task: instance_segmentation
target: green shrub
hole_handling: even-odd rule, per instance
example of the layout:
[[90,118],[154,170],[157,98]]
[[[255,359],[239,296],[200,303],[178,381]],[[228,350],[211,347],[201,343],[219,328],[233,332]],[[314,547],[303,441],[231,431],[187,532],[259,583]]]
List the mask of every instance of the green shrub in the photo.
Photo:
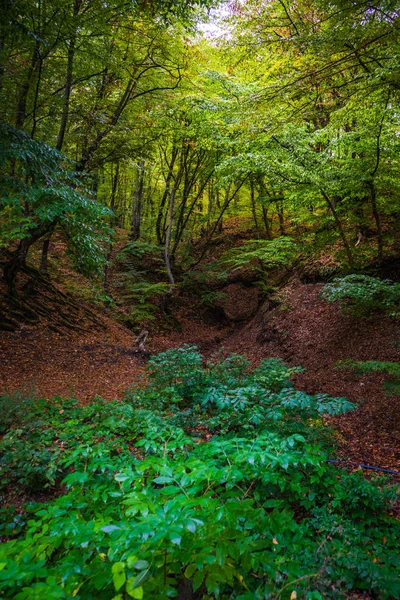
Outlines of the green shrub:
[[269,269],[284,268],[288,269],[292,266],[296,257],[298,250],[297,244],[290,238],[286,236],[283,236],[274,240],[249,240],[239,247],[231,249],[224,253],[219,262],[222,267],[231,271],[235,271],[244,268],[251,268],[263,272]]
[[354,369],[356,373],[361,375],[370,373],[379,372],[385,374],[387,378],[384,384],[384,388],[390,393],[400,395],[400,363],[396,362],[370,361],[358,361],[347,360],[339,362],[336,366],[338,368]]
[[[119,297],[127,308],[126,315],[127,320],[137,324],[143,324],[143,322],[155,320],[158,312],[161,298],[167,294],[171,286],[170,284],[162,281],[152,281],[150,276],[155,274],[164,277],[161,273],[161,247],[146,242],[134,241],[128,243],[116,256],[120,269],[116,284],[119,289]],[[144,259],[148,260],[147,269]]]
[[341,278],[334,279],[332,283],[325,285],[322,291],[322,296],[330,302],[339,302],[344,310],[349,312],[357,316],[369,316],[372,312],[379,311],[388,314],[395,314],[400,306],[400,284],[394,282],[389,280],[381,280],[365,275],[356,275],[354,274]]
[[14,393],[10,393],[0,396],[0,434],[4,433],[12,426],[22,425],[28,417],[30,409],[34,400],[34,394],[32,391],[20,390]]
[[[65,494],[47,503],[28,506],[24,515],[0,514],[15,537],[0,546],[0,595],[12,599],[61,598],[120,600],[130,598],[160,600],[182,596],[194,598],[249,600],[303,598],[307,599],[348,598],[355,590],[365,590],[382,599],[398,597],[400,588],[397,576],[399,522],[389,517],[397,491],[382,480],[366,481],[360,473],[348,474],[325,462],[330,450],[320,436],[319,415],[353,408],[346,400],[310,395],[295,390],[289,379],[294,370],[273,358],[252,372],[243,356],[215,357],[206,365],[196,348],[188,346],[154,356],[148,367],[149,384],[129,395],[128,402],[98,403],[83,408],[71,401],[56,400],[36,407],[32,415],[43,442],[64,448],[53,456],[53,463],[64,475]],[[29,428],[13,433],[21,440],[30,440]]]

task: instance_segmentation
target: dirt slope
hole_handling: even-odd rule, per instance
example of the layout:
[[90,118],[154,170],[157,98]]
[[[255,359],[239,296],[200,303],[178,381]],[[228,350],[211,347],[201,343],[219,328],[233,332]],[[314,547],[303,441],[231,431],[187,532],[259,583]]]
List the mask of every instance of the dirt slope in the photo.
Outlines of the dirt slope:
[[[356,412],[332,420],[340,435],[341,445],[339,456],[355,461],[400,470],[400,397],[384,395],[382,388],[383,377],[378,374],[359,377],[350,371],[337,370],[333,366],[342,359],[397,361],[399,357],[400,323],[381,317],[367,320],[342,315],[338,308],[320,298],[320,284],[302,284],[295,280],[282,291],[280,306],[272,308],[266,303],[252,320],[245,324],[220,325],[205,321],[193,302],[184,302],[178,316],[181,327],[162,333],[153,333],[149,345],[149,352],[156,352],[188,343],[197,345],[207,357],[224,345],[226,351],[247,354],[255,365],[263,358],[279,356],[292,365],[302,365],[307,371],[297,376],[296,385],[310,393],[324,392],[336,396],[343,396],[360,404]],[[92,325],[87,333],[73,332],[60,335],[44,326],[25,326],[14,332],[0,332],[0,390],[4,392],[35,388],[38,395],[50,398],[56,395],[75,396],[82,401],[88,401],[96,394],[108,399],[123,397],[125,390],[136,381],[143,371],[144,359],[135,352],[135,336],[125,328],[102,316],[104,328]]]
[[349,315],[343,315],[337,306],[330,305],[320,297],[321,284],[305,285],[295,281],[284,290],[281,307],[270,310],[265,306],[252,321],[233,333],[225,344],[227,349],[248,354],[255,363],[266,356],[280,356],[291,365],[302,365],[307,371],[296,376],[296,386],[311,394],[322,392],[335,396],[342,396],[359,404],[357,411],[331,420],[339,432],[341,441],[341,457],[364,463],[400,470],[400,396],[386,396],[382,389],[384,377],[376,373],[359,377],[349,370],[339,370],[334,367],[337,362],[346,359],[361,360],[400,361],[400,322],[379,316],[370,319],[358,319]]
[[0,392],[14,393],[21,390],[48,398],[55,396],[75,397],[84,402],[99,394],[106,399],[121,398],[126,390],[138,377],[143,371],[144,360],[135,353],[135,337],[127,330],[107,319],[105,323],[108,327],[107,331],[93,327],[89,333],[72,333],[61,336],[45,327],[36,327],[26,326],[15,332],[0,332]]

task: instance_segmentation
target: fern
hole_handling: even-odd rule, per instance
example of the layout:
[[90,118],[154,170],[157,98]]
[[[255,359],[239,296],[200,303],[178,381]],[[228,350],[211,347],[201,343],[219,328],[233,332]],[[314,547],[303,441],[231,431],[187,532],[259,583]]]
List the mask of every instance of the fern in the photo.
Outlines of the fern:
[[369,276],[353,274],[342,278],[335,278],[332,283],[325,285],[322,291],[322,296],[330,302],[339,302],[344,310],[358,316],[368,316],[373,312],[378,311],[392,316],[396,316],[396,309],[398,309],[400,304],[400,284],[389,280],[381,280]]
[[227,267],[234,271],[244,268],[251,268],[263,272],[268,269],[281,268],[283,267],[288,268],[292,266],[297,254],[298,246],[288,237],[284,236],[274,240],[250,240],[245,242],[242,246],[228,250],[220,259],[219,264]]

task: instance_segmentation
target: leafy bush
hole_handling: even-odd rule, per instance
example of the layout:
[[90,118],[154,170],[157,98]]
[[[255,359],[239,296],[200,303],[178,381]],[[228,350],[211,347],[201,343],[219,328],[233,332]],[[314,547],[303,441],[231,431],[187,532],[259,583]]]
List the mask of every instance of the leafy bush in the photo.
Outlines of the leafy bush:
[[370,361],[359,361],[345,360],[336,365],[337,368],[354,369],[357,374],[366,374],[376,372],[383,373],[388,376],[387,380],[385,382],[384,387],[388,392],[400,395],[400,363],[396,362]]
[[111,211],[90,197],[88,190],[82,190],[83,180],[74,169],[76,165],[64,155],[48,145],[32,139],[29,135],[13,127],[1,124],[0,129],[0,215],[0,247],[12,247],[15,241],[25,239],[33,241],[52,231],[57,225],[65,235],[69,255],[78,269],[87,274],[101,274],[105,261],[102,244],[109,240],[111,231],[107,224]]
[[[151,359],[148,370],[149,384],[129,394],[129,402],[99,403],[81,408],[71,401],[37,404],[31,415],[43,442],[59,447],[52,462],[64,476],[65,494],[45,504],[30,505],[22,516],[4,514],[8,532],[14,522],[13,539],[0,547],[0,589],[3,597],[17,599],[50,598],[104,599],[147,598],[154,600],[176,597],[241,600],[296,597],[317,600],[348,597],[352,590],[367,590],[382,599],[399,596],[400,590],[397,573],[399,523],[389,516],[397,492],[381,480],[367,482],[360,473],[346,474],[326,462],[328,448],[321,437],[320,414],[335,413],[352,408],[344,399],[310,396],[295,390],[289,379],[293,370],[274,358],[251,372],[248,362],[241,356],[216,357],[206,364],[196,348],[190,346],[169,351]],[[19,440],[29,441],[30,429],[14,431]],[[8,448],[7,435],[0,448]]]
[[[103,452],[110,453],[115,447],[125,443],[119,437],[119,432],[125,431],[129,424],[126,411],[132,412],[129,406],[120,406],[115,403],[107,403],[103,401],[81,408],[75,400],[68,401],[56,398],[49,402],[41,400],[24,405],[26,412],[23,423],[20,421],[17,428],[11,429],[3,438],[0,444],[0,491],[6,490],[10,485],[22,487],[29,491],[37,491],[53,485],[65,475],[70,464],[69,455],[74,457],[75,467],[82,463],[77,461],[79,456],[84,456],[85,448],[95,446]],[[106,442],[102,441],[105,436]]]
[[228,250],[222,257],[219,262],[224,268],[229,268],[232,272],[243,268],[251,268],[262,271],[269,269],[282,268],[289,268],[292,266],[297,254],[298,248],[295,242],[289,237],[283,236],[274,240],[248,240],[242,246]]
[[343,278],[335,278],[332,283],[325,285],[322,292],[322,296],[330,302],[338,302],[342,305],[343,309],[357,316],[369,316],[371,312],[380,311],[390,314],[398,310],[400,303],[400,284],[394,282],[389,280],[380,280],[369,276],[352,274]]
[[155,302],[167,294],[171,286],[165,282],[161,281],[149,281],[150,271],[144,267],[144,259],[147,258],[152,267],[152,271],[161,270],[161,247],[146,242],[134,241],[127,244],[117,255],[117,259],[120,265],[120,273],[118,278],[117,285],[120,289],[120,298],[128,308],[127,315],[128,319],[135,323],[142,324],[146,321],[151,321],[156,318],[156,314],[159,308]]
[[34,400],[34,394],[25,390],[20,390],[14,393],[10,393],[0,396],[0,434],[4,433],[12,426],[22,425],[28,417],[30,409]]

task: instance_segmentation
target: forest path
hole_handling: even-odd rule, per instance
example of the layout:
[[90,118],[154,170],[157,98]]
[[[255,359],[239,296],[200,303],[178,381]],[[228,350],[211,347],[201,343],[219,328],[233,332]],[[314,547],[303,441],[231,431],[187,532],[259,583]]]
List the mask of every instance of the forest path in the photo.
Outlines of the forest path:
[[[364,463],[400,470],[400,396],[386,396],[383,390],[383,376],[375,373],[358,377],[352,371],[335,369],[335,364],[343,359],[364,360],[399,361],[400,322],[380,317],[369,320],[343,315],[336,306],[330,305],[320,297],[318,284],[304,284],[295,281],[282,291],[280,307],[270,309],[266,304],[252,320],[244,324],[225,326],[205,322],[189,302],[179,313],[180,328],[153,335],[149,342],[149,351],[153,353],[187,344],[194,345],[207,357],[223,346],[226,352],[245,353],[254,365],[264,358],[279,356],[290,365],[302,365],[307,371],[296,376],[296,386],[311,394],[324,392],[334,396],[343,396],[360,405],[355,412],[330,420],[339,433],[340,449],[338,456],[357,463]],[[108,399],[123,397],[126,390],[144,374],[145,359],[136,352],[135,337],[129,330],[105,317],[106,330],[93,328],[86,334],[74,332],[61,336],[45,327],[26,326],[15,332],[2,332],[0,338],[0,388],[3,393],[35,390],[37,395],[49,398],[55,396],[76,397],[82,402],[89,402],[96,394]]]

